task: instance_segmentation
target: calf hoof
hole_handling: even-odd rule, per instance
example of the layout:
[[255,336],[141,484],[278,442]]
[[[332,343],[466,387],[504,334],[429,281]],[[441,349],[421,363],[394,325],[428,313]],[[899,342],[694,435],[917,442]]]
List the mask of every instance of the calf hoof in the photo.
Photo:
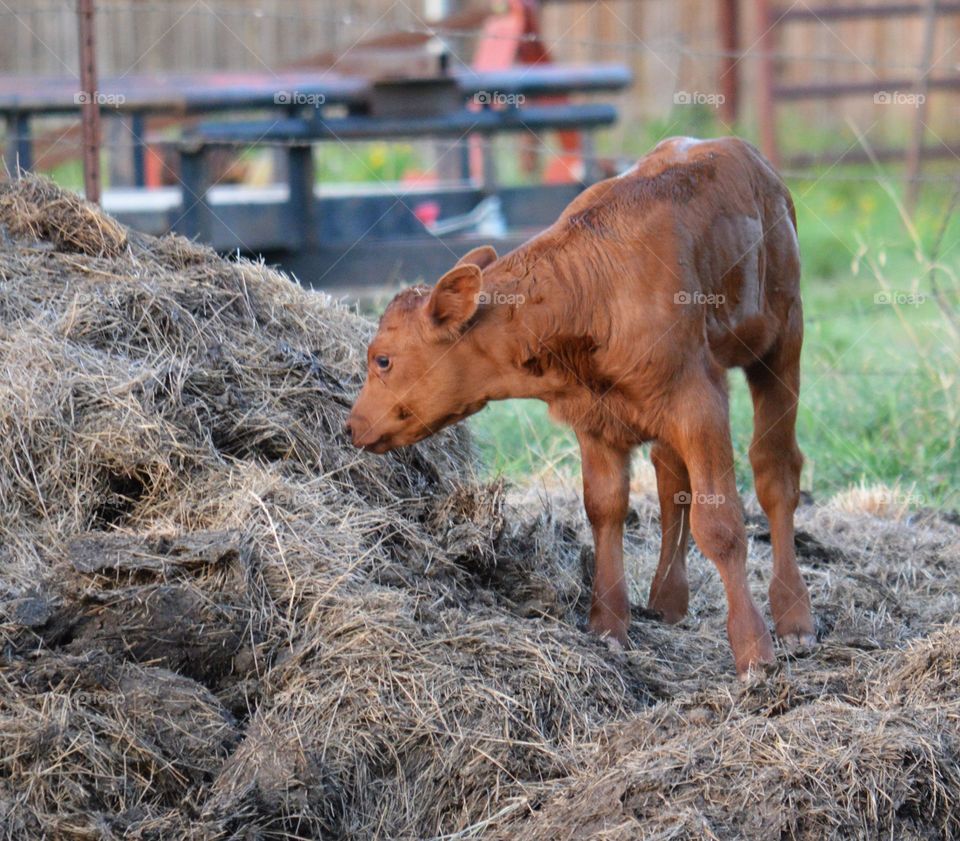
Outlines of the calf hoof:
[[774,659],[773,661],[757,661],[753,662],[743,669],[738,669],[738,678],[743,683],[749,683],[757,681],[763,681],[775,674],[779,668],[777,663]]
[[675,625],[679,622],[681,622],[686,618],[687,612],[683,610],[682,614],[679,610],[665,610],[662,608],[656,608],[651,605],[650,609],[656,611],[660,616],[660,620],[665,625]]
[[601,637],[601,641],[606,645],[610,652],[615,654],[622,653],[625,649],[625,645],[619,640],[613,637],[607,636]]
[[621,620],[611,616],[591,616],[588,626],[591,633],[599,637],[613,649],[614,645],[621,649],[628,644],[627,627],[627,622]]
[[787,653],[796,655],[810,652],[817,647],[818,642],[815,634],[801,631],[797,631],[778,635],[779,642]]
[[648,606],[650,610],[660,615],[662,621],[667,624],[675,624],[681,621],[686,617],[688,610],[688,594],[685,584],[683,588],[653,587],[648,602]]
[[752,670],[765,671],[776,664],[772,638],[758,611],[752,606],[742,620],[728,623],[728,633],[737,672],[742,679],[747,679]]
[[772,642],[768,634],[765,640],[758,640],[758,646],[751,656],[736,657],[736,667],[738,676],[741,681],[749,681],[757,677],[766,676],[777,670],[777,662],[773,652]]
[[677,624],[683,620],[687,615],[687,611],[667,606],[659,606],[651,602],[649,605],[650,610],[658,614],[662,622],[669,625]]

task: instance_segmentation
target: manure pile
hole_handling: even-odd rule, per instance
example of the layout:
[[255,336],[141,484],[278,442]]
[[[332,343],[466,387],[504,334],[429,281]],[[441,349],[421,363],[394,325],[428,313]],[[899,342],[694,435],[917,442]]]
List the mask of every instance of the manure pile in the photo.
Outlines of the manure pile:
[[[808,505],[798,513],[800,555],[825,637],[818,651],[747,687],[736,682],[725,639],[722,588],[707,564],[692,558],[692,615],[675,629],[636,609],[631,651],[616,652],[581,632],[592,552],[577,500],[562,494],[521,496],[477,479],[467,435],[459,428],[386,458],[357,453],[341,429],[361,377],[372,324],[256,263],[229,261],[177,237],[156,239],[136,234],[48,182],[27,178],[0,187],[0,832],[0,838],[136,839],[715,838],[951,838],[960,834],[960,626],[953,624],[960,590],[960,527],[934,512],[896,523]],[[655,567],[658,533],[654,501],[638,496],[629,519],[628,549],[638,593]],[[769,539],[763,519],[750,511],[751,559],[758,597],[769,574]]]

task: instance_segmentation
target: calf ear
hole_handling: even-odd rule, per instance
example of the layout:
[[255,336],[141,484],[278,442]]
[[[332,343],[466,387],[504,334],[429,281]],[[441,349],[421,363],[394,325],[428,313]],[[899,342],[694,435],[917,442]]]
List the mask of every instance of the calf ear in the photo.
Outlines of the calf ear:
[[477,310],[481,283],[481,270],[475,263],[456,266],[440,278],[433,290],[427,304],[427,312],[435,326],[454,330],[466,323]]
[[481,269],[484,269],[499,258],[493,246],[485,245],[473,249],[459,259],[456,265],[459,266],[467,264],[473,264],[477,266]]

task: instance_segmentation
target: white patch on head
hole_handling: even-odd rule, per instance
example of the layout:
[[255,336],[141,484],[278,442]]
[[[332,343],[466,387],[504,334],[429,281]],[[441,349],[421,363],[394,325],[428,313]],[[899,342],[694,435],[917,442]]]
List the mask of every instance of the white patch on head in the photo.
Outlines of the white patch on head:
[[[697,138],[685,136],[669,138],[663,140],[655,146],[654,153],[667,147],[680,161],[685,158],[689,150],[705,142],[706,141]],[[616,176],[622,178],[636,174],[639,170],[643,161],[642,159]]]
[[679,151],[684,152],[688,151],[691,147],[702,144],[703,140],[697,138],[686,136],[676,138],[676,146]]
[[678,160],[684,160],[687,156],[687,152],[704,142],[697,137],[672,137],[666,140],[656,146],[659,150],[660,146],[668,145]]

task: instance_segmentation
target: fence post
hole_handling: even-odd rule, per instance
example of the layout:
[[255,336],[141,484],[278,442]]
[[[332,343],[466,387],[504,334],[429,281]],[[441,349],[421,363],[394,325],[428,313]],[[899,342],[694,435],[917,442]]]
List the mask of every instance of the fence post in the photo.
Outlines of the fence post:
[[756,7],[759,31],[759,47],[760,51],[758,81],[758,117],[761,149],[775,167],[781,165],[777,138],[774,93],[774,44],[773,29],[777,22],[774,18],[770,0],[757,0]]
[[78,0],[77,12],[78,16],[80,66],[82,94],[80,98],[82,114],[83,160],[85,193],[87,200],[99,204],[101,199],[100,148],[100,118],[97,84],[94,11],[94,0]]
[[735,123],[738,114],[739,70],[738,5],[738,0],[720,0],[718,12],[722,49],[724,54],[720,62],[720,91],[724,98],[721,108],[722,119],[729,124]]
[[905,205],[912,214],[916,206],[920,193],[920,180],[927,108],[926,104],[929,91],[929,78],[934,47],[938,0],[927,0],[925,10],[922,55],[917,71],[918,75],[914,85],[914,94],[917,98],[911,138],[907,152],[905,172],[906,181],[905,188]]

